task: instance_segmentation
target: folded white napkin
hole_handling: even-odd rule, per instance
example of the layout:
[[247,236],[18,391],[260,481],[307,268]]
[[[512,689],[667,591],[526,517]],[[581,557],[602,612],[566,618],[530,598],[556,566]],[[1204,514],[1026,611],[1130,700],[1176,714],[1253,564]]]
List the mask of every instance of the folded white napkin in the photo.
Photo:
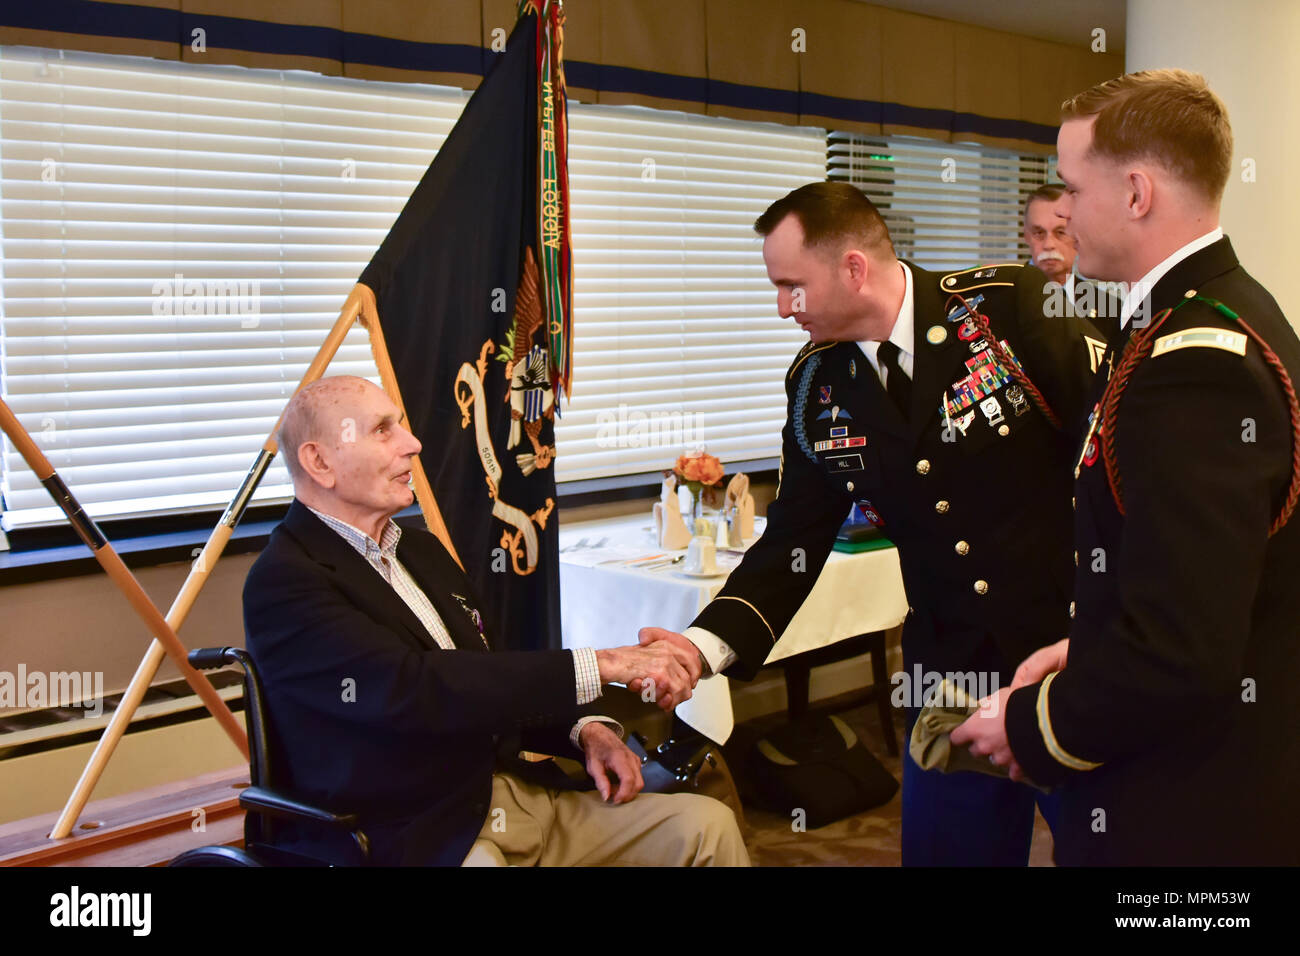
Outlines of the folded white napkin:
[[665,549],[676,550],[686,548],[692,536],[683,519],[679,510],[675,476],[669,475],[663,482],[660,501],[653,505],[653,514],[658,546]]

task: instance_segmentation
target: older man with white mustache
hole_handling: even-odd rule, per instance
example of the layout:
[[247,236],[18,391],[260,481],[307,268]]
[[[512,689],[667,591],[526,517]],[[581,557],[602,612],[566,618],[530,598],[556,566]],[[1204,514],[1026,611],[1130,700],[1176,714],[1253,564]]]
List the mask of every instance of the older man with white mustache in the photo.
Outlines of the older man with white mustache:
[[1044,272],[1049,279],[1062,285],[1067,285],[1076,255],[1075,241],[1066,232],[1066,219],[1061,215],[1064,187],[1060,184],[1047,184],[1037,188],[1027,197],[1024,214],[1024,239],[1030,250],[1030,262]]

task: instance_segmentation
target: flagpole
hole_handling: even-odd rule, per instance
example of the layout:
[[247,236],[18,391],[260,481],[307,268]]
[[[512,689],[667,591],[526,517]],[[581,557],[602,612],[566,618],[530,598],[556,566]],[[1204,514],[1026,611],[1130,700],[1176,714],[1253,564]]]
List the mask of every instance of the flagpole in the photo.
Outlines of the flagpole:
[[[34,473],[64,512],[74,529],[116,586],[142,619],[165,651],[172,656],[185,679],[247,759],[248,753],[247,739],[240,725],[206,677],[188,664],[185,650],[171,625],[166,621],[94,521],[90,518],[5,402],[0,398],[0,425]],[[67,835],[72,823],[61,818],[53,834],[56,838]],[[97,779],[102,769],[94,768],[92,776]],[[89,765],[83,778],[93,770]]]
[[[378,315],[376,300],[372,289],[359,282],[353,294],[361,293],[365,301],[359,315],[359,321],[367,328],[373,356],[384,388],[405,418],[406,412]],[[466,570],[452,542],[451,536],[442,516],[420,458],[417,454],[412,460],[412,481],[428,530],[438,538],[461,569]],[[411,425],[408,419],[407,428]]]
[[[162,663],[168,647],[155,637],[148,649],[87,763],[51,834],[52,840],[67,837],[83,809]],[[283,412],[259,452],[255,461],[191,569],[163,622],[174,632],[180,629],[208,578],[210,571],[223,552],[255,491],[278,450],[276,438]],[[319,379],[337,352],[361,309],[363,286],[357,286],[348,297],[338,318],[294,392]],[[236,721],[232,738],[247,759],[248,755],[246,736]],[[229,714],[224,701],[217,697],[219,704]],[[206,679],[200,673],[199,678],[211,689]]]

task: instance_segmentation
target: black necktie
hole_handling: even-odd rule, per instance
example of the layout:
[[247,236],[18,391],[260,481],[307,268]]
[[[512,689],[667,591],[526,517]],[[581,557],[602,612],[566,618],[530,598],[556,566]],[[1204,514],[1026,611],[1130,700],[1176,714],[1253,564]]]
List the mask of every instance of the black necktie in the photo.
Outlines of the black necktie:
[[890,341],[884,341],[879,345],[878,356],[883,367],[887,370],[886,391],[904,418],[908,418],[910,407],[911,381],[898,365],[899,348]]

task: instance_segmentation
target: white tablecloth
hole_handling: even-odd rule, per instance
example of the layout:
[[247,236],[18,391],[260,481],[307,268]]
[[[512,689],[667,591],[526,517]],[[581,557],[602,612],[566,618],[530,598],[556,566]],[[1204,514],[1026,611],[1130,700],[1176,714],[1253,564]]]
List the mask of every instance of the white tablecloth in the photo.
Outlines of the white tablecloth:
[[[559,540],[563,646],[606,648],[635,644],[640,627],[653,625],[681,632],[721,589],[727,577],[692,578],[670,567],[641,571],[627,562],[657,554],[678,555],[657,547],[648,514],[561,525]],[[861,634],[888,629],[902,623],[908,610],[896,549],[890,548],[856,554],[831,553],[811,593],[767,658],[769,663]],[[728,681],[721,675],[699,682],[692,698],[677,708],[677,715],[710,738],[723,743],[734,726]],[[739,557],[720,553],[719,566],[738,563]]]

